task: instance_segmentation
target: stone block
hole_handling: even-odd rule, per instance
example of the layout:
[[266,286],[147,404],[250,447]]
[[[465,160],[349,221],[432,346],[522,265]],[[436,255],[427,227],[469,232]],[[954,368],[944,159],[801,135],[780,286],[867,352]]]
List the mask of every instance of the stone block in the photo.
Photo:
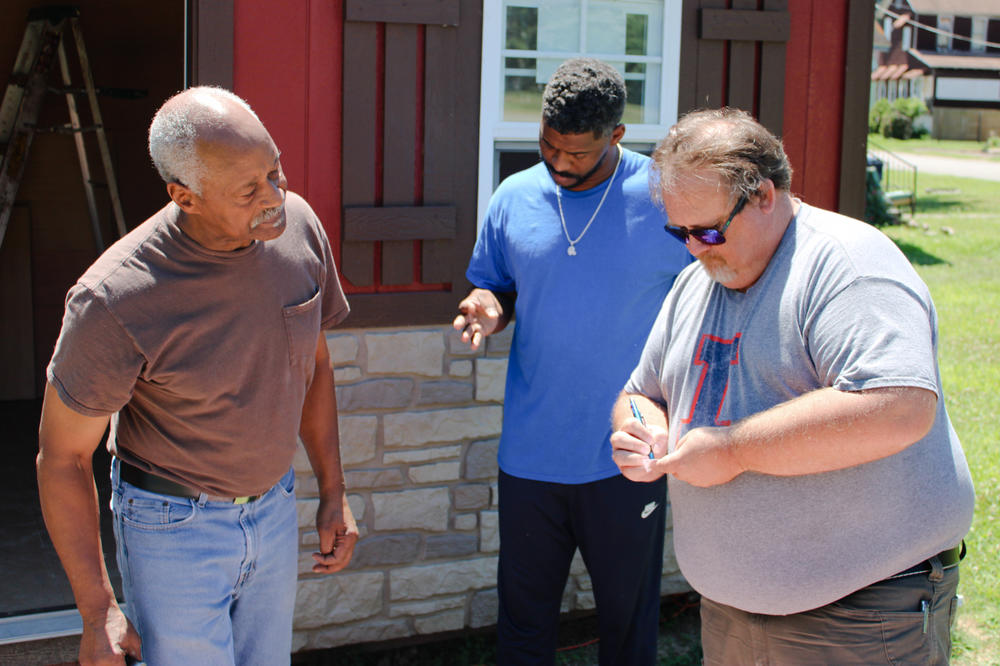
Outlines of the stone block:
[[475,400],[481,402],[503,402],[504,392],[508,362],[506,358],[497,359],[489,358],[478,358],[475,363],[475,377],[476,383]]
[[420,384],[417,405],[446,404],[462,404],[472,402],[474,397],[473,385],[469,382],[451,381],[428,381]]
[[457,510],[464,510],[475,509],[488,506],[490,497],[490,490],[488,484],[465,484],[454,488],[454,505]]
[[495,478],[498,474],[497,454],[499,442],[498,438],[471,443],[465,457],[465,479]]
[[390,599],[394,601],[426,599],[437,595],[456,594],[496,586],[497,557],[492,556],[473,559],[392,569],[389,573]]
[[446,331],[445,336],[447,343],[448,352],[453,355],[460,356],[470,356],[481,355],[483,352],[482,346],[479,350],[473,351],[469,344],[461,340],[461,332],[449,326]]
[[319,499],[297,499],[296,504],[296,508],[298,524],[299,529],[315,529],[315,522],[316,512],[319,506]]
[[345,482],[348,489],[381,488],[399,486],[404,483],[404,477],[402,471],[393,467],[392,469],[371,469],[349,470],[345,472]]
[[354,361],[358,358],[359,345],[359,341],[357,336],[353,334],[338,334],[332,335],[328,334],[326,338],[326,343],[331,359],[335,365]]
[[418,634],[427,635],[457,630],[464,627],[465,613],[464,608],[447,611],[430,616],[414,618],[414,626]]
[[360,368],[356,366],[342,366],[334,368],[334,374],[335,384],[338,386],[343,383],[355,382],[363,376]]
[[501,355],[507,356],[510,352],[514,328],[513,324],[498,333],[487,337],[486,344],[486,352],[488,356]]
[[326,625],[351,622],[378,614],[381,610],[383,597],[382,591],[385,581],[385,574],[381,572],[359,572],[299,580],[297,589],[296,604],[293,624],[298,630],[321,627]]
[[478,523],[478,514],[474,513],[469,513],[465,514],[461,514],[454,517],[454,529],[464,531],[477,529]]
[[433,531],[446,531],[448,527],[448,517],[450,505],[448,488],[423,488],[396,492],[373,493],[374,518],[373,527],[375,531],[422,529]]
[[460,464],[457,460],[450,462],[442,462],[410,467],[408,471],[408,475],[411,481],[416,484],[437,483],[448,481],[456,480],[460,478]]
[[346,412],[351,412],[375,409],[397,409],[409,406],[413,400],[415,385],[414,380],[407,378],[380,378],[336,387],[338,408]]
[[473,554],[477,551],[477,537],[473,534],[447,534],[445,535],[427,537],[424,555],[423,559],[428,560],[446,558],[455,558]]
[[578,591],[575,596],[573,610],[579,611],[580,610],[591,610],[596,608],[596,604],[593,592],[591,591]]
[[403,331],[387,333],[365,333],[368,361],[368,373],[387,373],[396,374],[409,373],[428,376],[441,376],[443,372],[443,362],[445,350],[444,337],[439,329],[434,331]]
[[382,457],[384,464],[427,462],[434,460],[440,460],[458,457],[461,453],[462,445],[450,445],[452,446],[435,447],[411,450],[407,450],[384,452]]
[[473,370],[473,363],[469,360],[464,359],[452,361],[448,367],[448,374],[453,377],[471,377]]
[[352,559],[351,564],[359,568],[398,564],[413,562],[418,558],[421,540],[420,534],[376,534],[360,540],[356,545]]
[[579,550],[576,550],[570,565],[570,575],[576,576],[585,575],[587,571],[585,563]]
[[339,424],[341,460],[343,465],[353,465],[365,462],[374,458],[376,450],[376,437],[378,426],[378,418],[374,416],[349,416],[341,415],[338,420]]
[[466,599],[466,595],[459,595],[448,597],[439,597],[421,601],[394,603],[390,605],[389,616],[393,617],[414,616],[427,615],[445,610],[464,609]]
[[319,495],[318,480],[310,473],[298,474],[295,481],[295,492],[297,497],[315,497]]
[[490,484],[490,495],[491,499],[490,504],[491,507],[498,507],[499,503],[499,493],[498,482],[494,482]]
[[500,546],[499,523],[499,515],[497,511],[482,511],[480,514],[480,545],[479,547],[481,552],[498,552]]
[[408,619],[399,619],[395,620],[372,620],[344,626],[334,626],[308,632],[307,649],[316,650],[345,645],[386,641],[410,636],[412,632],[409,626]]
[[661,589],[661,596],[684,593],[693,590],[687,580],[678,572],[662,578],[660,587]]
[[469,625],[473,628],[478,628],[493,625],[497,623],[498,611],[498,594],[496,588],[488,590],[485,590],[475,593],[470,603],[470,614]]
[[348,504],[353,515],[356,521],[361,521],[364,519],[366,507],[365,498],[361,495],[352,493],[348,493]]
[[502,407],[497,405],[386,414],[383,421],[385,446],[392,448],[414,447],[437,442],[451,442],[468,439],[479,439],[498,436],[501,428],[502,414]]

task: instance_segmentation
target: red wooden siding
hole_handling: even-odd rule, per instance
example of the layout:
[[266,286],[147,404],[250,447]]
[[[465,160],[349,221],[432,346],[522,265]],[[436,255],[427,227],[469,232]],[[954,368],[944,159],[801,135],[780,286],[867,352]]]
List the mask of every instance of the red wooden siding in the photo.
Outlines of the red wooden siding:
[[282,163],[291,189],[305,196],[323,222],[336,257],[340,254],[341,203],[340,172],[342,99],[341,90],[343,39],[343,5],[341,1],[286,0],[280,3],[262,0],[237,0],[234,9],[233,87],[235,91],[248,100],[269,130],[282,153]]

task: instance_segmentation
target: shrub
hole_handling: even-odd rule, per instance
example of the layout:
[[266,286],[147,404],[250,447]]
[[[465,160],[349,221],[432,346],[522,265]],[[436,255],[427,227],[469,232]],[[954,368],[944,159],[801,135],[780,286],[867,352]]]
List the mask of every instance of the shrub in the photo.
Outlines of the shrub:
[[885,138],[908,139],[913,136],[913,120],[909,117],[897,111],[894,110],[882,119],[881,133]]
[[869,133],[877,133],[881,131],[883,117],[891,110],[891,104],[887,99],[881,98],[875,102],[869,113],[868,122]]
[[928,109],[924,101],[920,98],[909,97],[905,98],[899,98],[894,101],[892,105],[893,110],[906,116],[912,121],[918,117],[928,113]]

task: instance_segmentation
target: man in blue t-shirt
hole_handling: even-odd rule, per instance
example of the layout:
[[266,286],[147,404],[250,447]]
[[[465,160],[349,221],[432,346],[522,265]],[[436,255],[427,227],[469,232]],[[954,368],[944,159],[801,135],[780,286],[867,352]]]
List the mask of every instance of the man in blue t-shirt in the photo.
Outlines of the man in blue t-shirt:
[[506,386],[503,431],[499,446],[500,531],[498,663],[554,663],[560,604],[572,558],[578,546],[590,573],[598,612],[601,664],[650,664],[655,662],[665,511],[665,484],[637,484],[622,477],[611,456],[609,413],[618,392],[638,358],[657,311],[678,272],[691,261],[683,245],[663,232],[663,212],[649,200],[648,158],[621,147],[626,87],[619,72],[594,59],[573,59],[560,65],[545,89],[539,142],[542,162],[503,181],[492,199],[466,275],[476,287],[460,304],[455,326],[473,349],[511,320],[516,301],[517,312]]

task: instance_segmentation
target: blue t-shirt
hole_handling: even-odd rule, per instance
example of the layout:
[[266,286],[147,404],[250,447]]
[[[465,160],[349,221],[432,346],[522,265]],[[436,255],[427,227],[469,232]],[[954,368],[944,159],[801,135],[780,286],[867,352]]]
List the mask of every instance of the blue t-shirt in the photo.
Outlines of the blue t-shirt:
[[[576,256],[566,254],[569,245],[560,220],[555,185],[542,162],[507,179],[494,192],[466,274],[475,286],[502,292],[517,291],[515,326],[506,383],[503,428],[499,450],[499,467],[507,474],[527,479],[565,483],[586,483],[619,474],[610,454],[610,412],[616,397],[637,362],[648,333],[665,296],[678,273],[692,260],[684,245],[663,231],[666,215],[649,200],[648,157],[623,149],[621,163],[597,216],[575,247]],[[568,235],[576,240],[597,208],[609,180],[585,191],[560,190]]]

